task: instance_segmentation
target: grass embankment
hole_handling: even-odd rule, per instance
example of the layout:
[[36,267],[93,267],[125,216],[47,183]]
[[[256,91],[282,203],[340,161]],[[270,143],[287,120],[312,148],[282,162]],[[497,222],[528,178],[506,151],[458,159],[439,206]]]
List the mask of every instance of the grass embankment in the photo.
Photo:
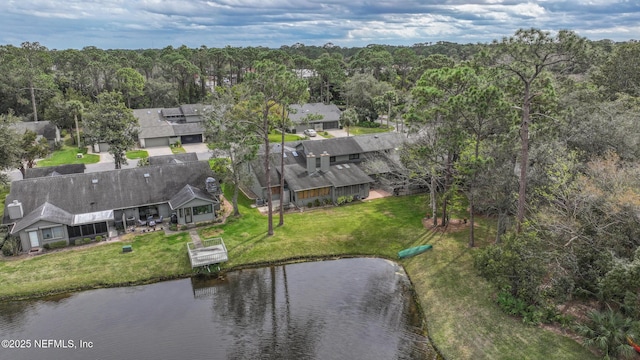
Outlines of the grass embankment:
[[[37,166],[40,167],[55,166],[67,164],[91,164],[99,162],[101,156],[94,154],[87,154],[86,149],[82,149],[72,146],[64,145],[62,149],[55,151],[48,157],[37,162]],[[83,156],[79,158],[76,155],[81,152]]]
[[[467,231],[443,235],[426,230],[420,221],[426,205],[424,196],[412,196],[381,199],[373,201],[286,215],[284,228],[277,228],[274,236],[266,237],[266,217],[249,208],[246,198],[241,201],[242,219],[232,219],[225,225],[198,229],[202,238],[222,236],[229,250],[230,261],[224,265],[225,269],[268,263],[275,263],[303,257],[322,258],[335,256],[368,255],[395,259],[398,250],[428,242],[435,246],[430,252],[402,261],[415,286],[417,296],[425,313],[431,337],[447,359],[591,359],[592,355],[572,340],[536,327],[527,326],[501,313],[491,298],[493,289],[473,271],[472,249],[467,248]],[[191,273],[185,243],[190,239],[187,233],[179,233],[166,237],[158,232],[133,237],[130,242],[113,243],[19,260],[0,262],[0,297],[40,294],[65,289],[75,289],[147,282],[158,279],[182,276]],[[121,245],[132,243],[134,252],[121,254]],[[479,238],[488,237],[489,230],[481,225]]]

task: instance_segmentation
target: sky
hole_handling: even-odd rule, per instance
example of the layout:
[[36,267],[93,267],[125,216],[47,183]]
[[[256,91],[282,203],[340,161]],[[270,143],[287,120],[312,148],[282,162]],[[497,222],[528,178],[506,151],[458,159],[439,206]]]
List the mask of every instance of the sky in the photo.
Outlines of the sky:
[[139,49],[187,46],[194,48],[204,45],[210,48],[260,46],[275,48],[298,43],[320,46],[329,43],[343,47],[361,47],[370,44],[405,45],[443,41],[462,43],[488,43],[514,34],[517,29],[533,27],[552,32],[567,29],[591,40],[609,39],[617,42],[640,38],[640,0],[466,0],[191,0],[2,0],[0,7],[0,45],[19,45],[25,41],[38,42],[50,49],[80,49],[86,46],[95,46],[102,49]]

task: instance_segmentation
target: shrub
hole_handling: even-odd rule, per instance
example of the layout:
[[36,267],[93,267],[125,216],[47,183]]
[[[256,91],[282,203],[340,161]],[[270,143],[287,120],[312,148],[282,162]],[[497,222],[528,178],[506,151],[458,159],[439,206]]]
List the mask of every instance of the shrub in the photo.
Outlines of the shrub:
[[321,203],[320,199],[315,199],[314,204],[314,206],[318,207],[322,204]]
[[378,128],[381,126],[380,123],[375,122],[371,121],[362,121],[358,123],[358,126],[366,128]]
[[19,238],[17,237],[12,237],[14,236],[7,238],[2,246],[1,250],[3,255],[6,256],[11,256],[18,255],[20,251],[21,247],[21,243]]
[[48,248],[51,249],[56,249],[63,248],[67,246],[67,242],[64,240],[60,240],[62,241],[58,241],[45,244],[44,246],[46,249],[48,244]]
[[313,206],[313,204],[314,203],[311,202],[307,203],[307,207],[310,208],[314,207]]
[[95,237],[95,241],[98,242],[102,241],[103,239],[104,238],[100,235],[98,235]]
[[169,230],[173,231],[177,231],[178,229],[177,224],[170,224],[169,226]]
[[627,345],[626,335],[633,329],[635,324],[632,319],[625,317],[617,311],[608,308],[604,312],[593,311],[588,314],[589,321],[576,327],[577,332],[584,337],[583,344],[586,347],[595,347],[602,351],[607,359],[612,358],[631,358],[634,349]]
[[183,231],[188,230],[188,226],[186,225],[181,225],[180,227],[181,228],[179,229]]

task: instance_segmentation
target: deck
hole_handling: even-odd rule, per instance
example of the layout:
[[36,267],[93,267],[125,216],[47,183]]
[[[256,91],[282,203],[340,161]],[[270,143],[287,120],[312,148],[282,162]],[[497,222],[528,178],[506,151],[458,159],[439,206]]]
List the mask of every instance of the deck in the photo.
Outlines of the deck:
[[192,242],[187,243],[188,252],[192,268],[200,267],[215,264],[219,264],[228,261],[228,255],[226,247],[222,238],[213,238],[205,240],[196,239]]

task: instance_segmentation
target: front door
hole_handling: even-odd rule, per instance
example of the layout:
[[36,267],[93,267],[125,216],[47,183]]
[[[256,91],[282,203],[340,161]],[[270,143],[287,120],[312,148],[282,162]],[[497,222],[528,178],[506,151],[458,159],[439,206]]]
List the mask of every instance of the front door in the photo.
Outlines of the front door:
[[192,218],[192,208],[189,207],[184,209],[185,213],[185,223],[191,223],[193,221]]
[[31,248],[35,248],[39,247],[39,242],[38,235],[37,231],[30,231],[32,232],[28,232],[30,243]]

